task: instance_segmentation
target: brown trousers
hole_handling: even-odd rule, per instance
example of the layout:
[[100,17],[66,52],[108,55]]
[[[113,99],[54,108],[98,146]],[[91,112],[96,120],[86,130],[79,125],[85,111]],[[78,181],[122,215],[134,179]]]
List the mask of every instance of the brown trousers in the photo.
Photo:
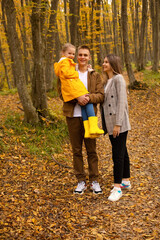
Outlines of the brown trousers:
[[73,118],[66,117],[67,124],[68,126],[70,141],[72,146],[73,156],[73,165],[76,177],[78,181],[85,181],[86,179],[85,173],[84,170],[84,165],[82,151],[82,149],[83,139],[87,153],[88,166],[89,174],[89,181],[91,182],[95,180],[98,180],[98,159],[96,151],[96,139],[84,138],[84,132],[83,121],[81,117],[71,117]]

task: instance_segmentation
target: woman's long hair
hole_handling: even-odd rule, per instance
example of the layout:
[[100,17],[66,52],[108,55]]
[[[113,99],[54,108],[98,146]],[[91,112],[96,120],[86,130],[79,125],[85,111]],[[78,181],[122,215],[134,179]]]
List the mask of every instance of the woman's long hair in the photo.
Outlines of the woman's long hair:
[[[110,65],[112,69],[114,74],[116,75],[118,74],[122,74],[122,70],[121,61],[119,57],[113,54],[110,54],[105,57],[106,58],[107,58]],[[102,75],[103,77],[103,81],[105,85],[106,81],[107,83],[108,77],[107,73],[103,71]]]

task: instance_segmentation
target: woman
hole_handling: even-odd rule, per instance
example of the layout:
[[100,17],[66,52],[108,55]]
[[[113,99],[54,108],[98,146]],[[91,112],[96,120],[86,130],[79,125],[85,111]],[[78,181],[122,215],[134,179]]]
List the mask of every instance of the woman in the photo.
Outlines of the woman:
[[124,79],[122,75],[121,76],[122,71],[119,57],[111,54],[104,58],[103,68],[104,76],[104,87],[105,97],[103,105],[101,106],[102,124],[104,131],[109,134],[109,138],[112,146],[112,156],[114,167],[113,166],[114,180],[114,187],[111,191],[111,193],[108,200],[115,201],[119,200],[122,195],[121,189],[131,189],[130,179],[129,181],[130,175],[130,165],[129,158],[126,145],[127,135],[129,130],[131,129],[129,121],[128,110],[127,96],[126,89],[126,84]]

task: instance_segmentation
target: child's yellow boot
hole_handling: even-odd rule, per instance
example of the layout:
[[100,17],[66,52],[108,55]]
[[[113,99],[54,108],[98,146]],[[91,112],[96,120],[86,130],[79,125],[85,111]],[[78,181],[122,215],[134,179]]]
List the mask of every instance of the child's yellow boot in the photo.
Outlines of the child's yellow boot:
[[89,128],[90,126],[89,131],[90,135],[95,134],[100,134],[98,135],[103,134],[104,134],[104,131],[98,127],[98,118],[96,116],[93,116],[88,118],[89,120]]
[[97,138],[101,135],[97,134],[94,134],[90,135],[89,128],[89,120],[84,120],[86,121],[83,121],[85,131],[84,138],[91,138],[92,139]]
[[86,120],[84,121],[83,122],[85,132],[84,137],[85,138],[90,138],[89,127],[89,122],[90,121]]

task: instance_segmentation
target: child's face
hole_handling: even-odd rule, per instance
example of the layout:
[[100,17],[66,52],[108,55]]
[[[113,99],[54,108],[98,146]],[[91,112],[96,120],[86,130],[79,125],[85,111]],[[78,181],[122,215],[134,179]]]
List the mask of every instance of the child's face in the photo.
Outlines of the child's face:
[[63,55],[68,58],[73,59],[74,59],[75,55],[75,48],[69,47],[68,47],[66,51],[63,52]]

